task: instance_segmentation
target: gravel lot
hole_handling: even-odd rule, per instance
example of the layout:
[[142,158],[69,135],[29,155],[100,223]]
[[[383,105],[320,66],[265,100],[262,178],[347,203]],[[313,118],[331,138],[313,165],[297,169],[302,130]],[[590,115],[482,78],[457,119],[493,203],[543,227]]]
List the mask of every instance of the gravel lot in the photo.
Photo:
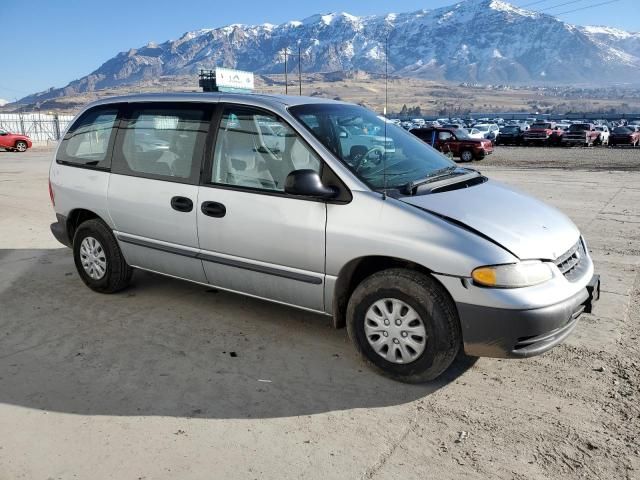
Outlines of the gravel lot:
[[[585,235],[602,281],[602,296],[594,314],[584,315],[568,342],[539,357],[518,361],[461,358],[438,383],[416,386],[397,384],[363,367],[343,330],[333,330],[326,318],[138,271],[130,289],[110,297],[87,290],[76,274],[70,250],[56,243],[48,229],[54,217],[46,189],[50,151],[35,150],[22,154],[0,152],[0,456],[0,479],[290,479],[398,479],[640,479],[640,172],[634,164],[640,157],[638,152],[594,149],[534,149],[498,147],[495,155],[475,165],[492,178],[514,185],[561,209],[575,221]],[[604,157],[620,166],[603,170]]]
[[590,171],[628,170],[635,171],[640,171],[640,148],[574,147],[569,148],[561,147],[530,147],[496,146],[493,154],[480,162],[474,162],[474,164],[533,169],[550,168],[559,169],[582,169]]

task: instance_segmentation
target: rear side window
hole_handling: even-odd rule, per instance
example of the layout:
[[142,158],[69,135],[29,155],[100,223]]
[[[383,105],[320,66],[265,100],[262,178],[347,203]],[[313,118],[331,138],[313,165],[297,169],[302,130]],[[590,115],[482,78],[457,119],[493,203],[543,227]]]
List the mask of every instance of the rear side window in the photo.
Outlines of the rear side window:
[[422,140],[430,143],[434,134],[434,130],[420,129],[414,129],[410,131],[416,136]]
[[118,114],[118,108],[113,106],[95,108],[85,113],[74,123],[65,136],[60,147],[57,160],[68,164],[91,167],[110,168],[110,149],[114,136],[114,131],[117,124]]
[[169,105],[156,107],[140,106],[133,106],[120,130],[117,151],[117,159],[114,172],[183,182],[196,179],[199,173],[208,127],[209,111],[201,108],[187,106],[183,108]]

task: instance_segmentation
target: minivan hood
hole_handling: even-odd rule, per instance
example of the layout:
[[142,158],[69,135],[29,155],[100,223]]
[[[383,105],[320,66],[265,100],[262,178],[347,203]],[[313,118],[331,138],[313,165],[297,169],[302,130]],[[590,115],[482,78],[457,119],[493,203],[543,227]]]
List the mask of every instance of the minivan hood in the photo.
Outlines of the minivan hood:
[[399,198],[404,202],[440,216],[445,217],[476,231],[502,246],[520,259],[539,259],[554,260],[571,248],[579,239],[579,230],[567,216],[542,202],[495,181],[489,180],[484,183],[474,186],[451,191]]

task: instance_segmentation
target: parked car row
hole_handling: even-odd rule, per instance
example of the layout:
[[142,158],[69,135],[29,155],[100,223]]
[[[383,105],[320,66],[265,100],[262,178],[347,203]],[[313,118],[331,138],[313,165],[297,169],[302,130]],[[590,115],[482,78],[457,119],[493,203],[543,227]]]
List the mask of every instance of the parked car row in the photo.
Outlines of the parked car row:
[[599,145],[606,146],[618,146],[627,145],[635,147],[640,145],[640,126],[619,126],[612,129],[606,125],[597,125],[590,123],[556,124],[552,122],[541,122],[533,124],[527,131],[504,126],[495,144],[535,145],[552,146],[589,146]]
[[[425,131],[428,136],[434,129],[438,131],[443,129],[453,132],[457,138],[483,140],[489,140],[494,145],[555,146],[623,146],[640,147],[640,126],[631,125],[615,127],[611,129],[606,125],[596,125],[589,123],[574,123],[570,125],[558,124],[551,122],[538,122],[533,124],[528,128],[518,125],[506,125],[497,131],[492,124],[480,125],[475,128],[467,129],[455,124],[451,124],[440,127],[427,127],[412,129],[411,132],[418,135],[423,135]],[[474,153],[474,159],[481,159],[487,154]]]

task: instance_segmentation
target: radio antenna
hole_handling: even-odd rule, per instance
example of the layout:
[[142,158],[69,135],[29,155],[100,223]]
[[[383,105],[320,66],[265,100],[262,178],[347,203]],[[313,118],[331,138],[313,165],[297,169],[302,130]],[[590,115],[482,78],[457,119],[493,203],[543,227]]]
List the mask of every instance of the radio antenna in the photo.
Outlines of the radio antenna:
[[384,118],[384,124],[383,167],[383,200],[386,200],[387,194],[387,127],[388,121],[387,117],[388,105],[388,48],[390,31],[386,34],[385,45],[385,102],[383,114]]

